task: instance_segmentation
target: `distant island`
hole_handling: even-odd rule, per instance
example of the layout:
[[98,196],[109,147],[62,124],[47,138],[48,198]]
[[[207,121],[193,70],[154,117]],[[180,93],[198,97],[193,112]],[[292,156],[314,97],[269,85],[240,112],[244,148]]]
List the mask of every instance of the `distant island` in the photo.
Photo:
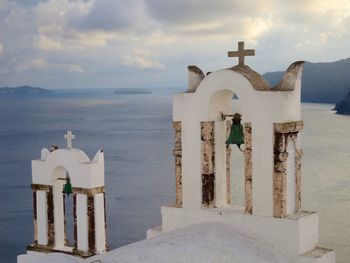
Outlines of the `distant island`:
[[[320,63],[316,63],[306,62],[302,76],[302,82],[301,99],[303,102],[326,103],[336,103],[343,99],[344,95],[348,93],[350,85],[350,58],[345,59],[334,62]],[[268,72],[263,75],[268,82],[273,85],[277,84],[282,78],[284,71],[280,71],[276,72]]]
[[54,92],[51,90],[41,88],[37,87],[27,86],[20,86],[18,87],[0,87],[0,95],[27,95],[50,94]]
[[118,95],[135,94],[149,94],[153,93],[151,91],[146,89],[130,88],[122,88],[118,89],[113,93]]
[[337,114],[341,114],[350,115],[350,91],[347,96],[342,100],[336,104],[335,109],[337,112]]

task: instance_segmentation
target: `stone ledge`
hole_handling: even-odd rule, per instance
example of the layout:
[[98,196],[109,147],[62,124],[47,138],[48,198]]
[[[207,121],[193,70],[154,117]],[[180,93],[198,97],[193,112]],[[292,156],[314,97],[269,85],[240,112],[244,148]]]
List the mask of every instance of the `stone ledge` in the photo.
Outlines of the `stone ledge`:
[[97,187],[89,189],[85,188],[81,188],[73,187],[72,190],[74,194],[84,194],[88,196],[92,196],[101,193],[105,193],[105,188],[104,186],[100,186],[98,187]]
[[72,251],[67,250],[63,249],[54,248],[49,246],[43,245],[33,244],[28,246],[27,247],[27,251],[32,251],[44,253],[48,254],[49,253],[61,253],[70,255],[74,256],[78,256],[82,258],[86,258],[96,255],[88,252],[87,252],[75,250],[73,247],[71,247]]
[[302,130],[304,126],[304,125],[303,121],[296,121],[292,122],[276,123],[272,124],[274,125],[274,132],[281,133],[287,133],[298,132]]
[[296,263],[335,263],[335,254],[333,250],[326,248],[319,247],[315,247],[314,249],[304,254],[297,259]]
[[37,184],[31,184],[31,189],[34,191],[42,191],[49,192],[50,188],[49,190],[50,186],[49,185]]

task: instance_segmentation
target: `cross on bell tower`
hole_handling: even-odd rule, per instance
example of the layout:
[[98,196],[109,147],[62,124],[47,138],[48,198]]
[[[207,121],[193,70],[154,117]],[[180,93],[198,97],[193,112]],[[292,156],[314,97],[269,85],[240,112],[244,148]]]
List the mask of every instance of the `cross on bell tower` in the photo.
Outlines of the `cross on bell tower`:
[[254,56],[255,54],[255,50],[251,49],[244,50],[244,42],[238,42],[238,51],[229,51],[228,53],[228,57],[238,57],[239,59],[239,65],[244,65],[244,62],[245,56]]
[[72,147],[72,140],[75,139],[75,135],[71,133],[73,132],[69,130],[68,132],[67,130],[67,134],[64,135],[64,137],[67,141],[67,149],[71,149]]

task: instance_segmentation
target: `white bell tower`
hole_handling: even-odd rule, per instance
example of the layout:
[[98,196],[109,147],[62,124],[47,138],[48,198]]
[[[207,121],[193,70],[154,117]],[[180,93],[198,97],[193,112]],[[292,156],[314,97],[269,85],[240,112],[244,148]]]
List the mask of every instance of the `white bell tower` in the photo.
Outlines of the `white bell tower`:
[[[303,211],[301,204],[301,161],[302,153],[300,140],[303,123],[301,116],[301,78],[304,61],[292,63],[277,86],[272,87],[256,72],[244,63],[244,57],[255,54],[254,50],[244,50],[244,42],[239,42],[238,51],[228,53],[229,57],[239,57],[239,64],[233,67],[213,72],[205,76],[197,66],[189,66],[189,90],[175,95],[173,99],[173,124],[175,131],[175,146],[174,150],[175,162],[176,199],[174,206],[162,206],[162,227],[147,231],[149,237],[197,223],[212,221],[225,223],[243,231],[252,232],[279,248],[293,262],[336,262],[333,250],[318,248],[319,232],[318,215],[314,212]],[[234,95],[240,102],[244,134],[244,166],[245,202],[242,208],[232,205],[230,197],[236,194],[231,192],[230,171],[235,168],[230,163],[231,147],[225,144],[230,126]]]
[[[70,130],[65,136],[67,140],[67,148],[50,151],[42,148],[40,160],[32,160],[32,181],[34,216],[34,243],[26,248],[28,253],[41,252],[47,253],[52,252],[60,252],[85,257],[92,256],[107,250],[106,229],[105,196],[104,167],[104,155],[103,150],[99,150],[91,161],[83,151],[72,147],[72,140],[74,136]],[[72,197],[73,207],[74,229],[74,245],[70,246],[67,242],[66,223],[65,194],[62,192],[65,184],[67,176],[69,176],[72,189]]]

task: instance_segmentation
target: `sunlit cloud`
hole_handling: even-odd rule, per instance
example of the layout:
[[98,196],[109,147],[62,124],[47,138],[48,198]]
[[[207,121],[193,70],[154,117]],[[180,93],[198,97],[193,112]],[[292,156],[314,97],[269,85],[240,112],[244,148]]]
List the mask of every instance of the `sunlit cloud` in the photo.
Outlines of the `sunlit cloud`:
[[[97,82],[100,87],[109,87],[122,82],[124,86],[140,83],[150,86],[186,85],[186,65],[195,64],[210,71],[231,66],[235,61],[227,58],[226,52],[235,48],[238,41],[245,40],[247,48],[256,48],[256,57],[247,59],[250,66],[262,73],[266,71],[284,69],[295,60],[332,61],[349,57],[350,35],[350,2],[346,0],[327,1],[323,0],[308,1],[300,0],[249,0],[245,1],[231,0],[179,0],[175,1],[153,0],[44,0],[0,0],[0,73],[2,82],[6,85],[16,85],[16,81],[20,82],[24,74],[47,87],[69,86],[70,79],[77,85],[93,87]],[[68,74],[72,77],[62,79],[62,74]],[[61,81],[67,81],[64,86]]]
[[148,50],[139,49],[135,49],[130,55],[124,55],[123,57],[123,61],[124,65],[129,66],[136,66],[137,68],[144,69],[148,69],[155,68],[164,69],[165,66],[158,62],[156,59],[159,55],[155,52]]

